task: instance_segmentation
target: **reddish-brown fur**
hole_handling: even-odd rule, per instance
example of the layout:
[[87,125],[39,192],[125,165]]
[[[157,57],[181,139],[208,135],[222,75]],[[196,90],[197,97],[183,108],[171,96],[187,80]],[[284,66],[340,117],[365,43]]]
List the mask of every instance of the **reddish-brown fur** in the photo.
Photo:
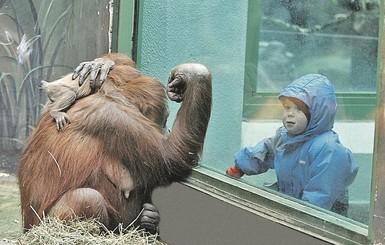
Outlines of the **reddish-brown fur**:
[[[168,115],[167,98],[164,86],[157,79],[146,77],[139,77],[125,84],[126,71],[123,66],[117,66],[109,72],[108,79],[99,91],[75,102],[68,111],[71,122],[64,130],[58,132],[48,113],[43,114],[32,135],[20,159],[19,174],[19,181],[24,228],[26,230],[39,223],[39,219],[45,214],[55,215],[63,219],[70,219],[73,215],[82,215],[86,217],[98,217],[109,228],[114,229],[118,223],[129,225],[140,212],[144,202],[151,202],[151,193],[155,187],[169,184],[173,181],[179,180],[187,176],[196,165],[203,145],[211,110],[211,76],[207,68],[198,64],[184,64],[173,69],[169,83],[176,79],[181,82],[183,100],[170,134],[166,137],[163,133],[164,123]],[[133,179],[135,188],[131,191],[128,199],[124,198],[124,193],[117,187],[106,173],[106,166],[117,174],[123,165],[127,168]]]
[[[42,81],[42,87],[47,94],[48,100],[42,112],[48,111],[55,120],[59,131],[64,128],[70,120],[65,111],[77,100],[97,91],[96,89],[92,89],[90,85],[90,78],[86,79],[80,87],[79,84],[79,79],[71,80],[72,74],[69,74],[55,81],[51,82]],[[112,82],[116,85],[120,86],[132,80],[141,76],[140,71],[136,69],[136,64],[127,55],[123,54],[112,53],[104,55],[104,58],[106,58],[114,60],[114,72],[106,82]]]

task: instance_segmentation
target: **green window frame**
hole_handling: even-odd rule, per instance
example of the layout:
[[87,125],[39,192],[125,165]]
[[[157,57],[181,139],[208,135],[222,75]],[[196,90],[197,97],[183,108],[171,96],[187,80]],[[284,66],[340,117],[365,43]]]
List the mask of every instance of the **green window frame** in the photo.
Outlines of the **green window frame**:
[[[385,157],[385,95],[385,43],[384,38],[385,26],[381,20],[380,25],[379,49],[377,79],[377,94],[364,93],[356,94],[338,94],[338,101],[341,107],[345,107],[345,114],[344,119],[351,119],[355,120],[373,118],[373,114],[369,115],[364,112],[368,109],[376,111],[375,122],[375,136],[374,143],[372,185],[370,218],[368,226],[350,219],[339,216],[314,206],[304,205],[297,200],[293,200],[286,196],[277,194],[261,187],[254,187],[240,181],[231,179],[207,167],[200,167],[194,170],[192,176],[184,182],[184,184],[202,192],[265,218],[329,242],[345,244],[385,244],[385,219],[383,213],[385,209]],[[122,4],[126,1],[115,0],[114,3],[117,8],[114,12],[112,51],[117,52],[123,52],[136,54],[137,62],[140,67],[142,49],[141,44],[142,34],[141,26],[144,1],[135,1],[135,6]],[[246,71],[244,95],[245,117],[251,115],[263,102],[272,98],[276,99],[276,94],[268,94],[258,95],[253,92],[251,83],[255,82],[249,76],[253,74]],[[258,53],[252,45],[247,45],[246,64],[256,65],[257,56],[250,55]],[[249,0],[249,12],[258,10],[259,1]],[[254,18],[259,17],[248,14],[248,25],[254,25]],[[384,17],[384,0],[380,0],[382,20]],[[134,36],[123,35],[128,29],[135,30]],[[131,15],[127,13],[128,9],[136,12]],[[248,35],[257,35],[258,31],[253,33],[248,32]],[[247,36],[248,40],[255,37]],[[356,111],[357,106],[362,109]],[[252,68],[246,66],[246,70]],[[264,119],[270,119],[267,115]]]
[[133,45],[135,44],[133,39],[134,37],[134,29],[136,28],[135,21],[135,11],[136,1],[127,1],[113,0],[112,26],[111,47],[111,51],[114,52],[125,53],[129,55],[134,59],[135,53],[133,53],[135,47]]

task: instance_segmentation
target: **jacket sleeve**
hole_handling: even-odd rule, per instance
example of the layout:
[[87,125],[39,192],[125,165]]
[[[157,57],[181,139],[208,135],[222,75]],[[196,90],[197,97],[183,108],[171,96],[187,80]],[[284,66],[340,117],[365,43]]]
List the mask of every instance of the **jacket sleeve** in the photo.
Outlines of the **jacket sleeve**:
[[241,171],[247,175],[253,175],[260,174],[266,172],[269,168],[273,168],[274,153],[273,146],[274,148],[275,137],[270,137],[272,138],[267,138],[263,140],[253,147],[246,147],[242,148],[237,152],[236,152],[234,156],[235,160],[235,164]]
[[303,193],[302,200],[307,201],[313,204],[330,210],[337,198],[343,194],[348,187],[354,180],[358,171],[358,169],[350,151],[350,150],[339,144],[328,142],[322,146],[321,149],[317,149],[317,153],[312,156],[314,156],[310,168],[310,179],[304,189]]

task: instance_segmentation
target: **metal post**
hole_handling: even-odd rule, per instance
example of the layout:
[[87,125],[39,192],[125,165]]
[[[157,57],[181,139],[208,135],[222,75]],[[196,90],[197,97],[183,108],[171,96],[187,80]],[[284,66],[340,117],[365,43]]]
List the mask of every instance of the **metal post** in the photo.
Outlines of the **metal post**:
[[378,245],[381,244],[385,244],[385,39],[384,41],[385,26],[384,12],[385,6],[383,0],[381,2],[381,17],[382,23],[380,25],[379,60],[379,74],[378,78],[377,101],[376,126],[375,127],[374,160],[372,180],[372,184],[371,211],[369,235],[374,244]]

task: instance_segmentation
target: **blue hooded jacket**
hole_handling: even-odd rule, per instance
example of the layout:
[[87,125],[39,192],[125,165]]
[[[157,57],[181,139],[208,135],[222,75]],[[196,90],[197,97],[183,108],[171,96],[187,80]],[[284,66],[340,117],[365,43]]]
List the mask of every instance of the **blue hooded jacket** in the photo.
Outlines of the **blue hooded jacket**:
[[284,127],[279,128],[273,137],[264,139],[254,147],[247,147],[242,149],[235,154],[235,165],[247,175],[264,173],[271,168],[275,169],[278,182],[278,190],[283,193],[330,210],[338,199],[348,201],[347,188],[355,179],[358,169],[352,155],[351,151],[341,144],[337,134],[332,130],[337,107],[336,99],[333,84],[325,77],[318,74],[308,74],[296,80],[285,88],[278,98],[285,97],[293,97],[299,99],[308,106],[310,114],[310,120],[304,132],[296,135],[290,135]]

